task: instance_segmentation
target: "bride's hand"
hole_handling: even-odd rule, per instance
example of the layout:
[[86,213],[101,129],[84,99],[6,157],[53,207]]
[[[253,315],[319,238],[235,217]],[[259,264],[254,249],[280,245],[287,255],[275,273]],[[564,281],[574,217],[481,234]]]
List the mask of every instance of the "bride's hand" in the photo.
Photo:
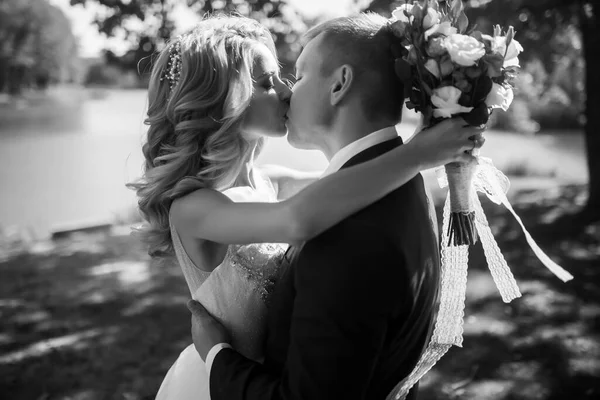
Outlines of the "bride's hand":
[[432,127],[427,129],[418,131],[406,144],[419,158],[422,165],[422,169],[427,169],[432,168],[452,162],[471,162],[474,157],[472,154],[473,150],[479,149],[484,144],[485,140],[483,133],[487,127],[474,127],[469,125],[460,117],[456,117],[451,119],[447,119]]

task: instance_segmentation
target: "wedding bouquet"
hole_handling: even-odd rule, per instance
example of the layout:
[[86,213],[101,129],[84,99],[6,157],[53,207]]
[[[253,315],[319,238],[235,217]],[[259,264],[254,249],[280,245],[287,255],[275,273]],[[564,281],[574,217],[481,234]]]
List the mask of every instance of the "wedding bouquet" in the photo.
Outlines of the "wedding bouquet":
[[[513,82],[519,67],[519,54],[524,50],[514,38],[515,32],[511,26],[504,32],[500,26],[495,26],[492,36],[470,28],[461,0],[447,0],[442,7],[437,0],[407,1],[393,12],[390,28],[397,39],[392,47],[395,60],[395,71],[403,84],[408,107],[423,114],[423,128],[429,128],[444,119],[459,115],[468,123],[474,126],[486,124],[493,109],[500,108],[507,111],[513,99]],[[440,303],[431,339],[414,370],[393,389],[387,400],[405,398],[410,388],[437,363],[452,345],[462,346],[463,321],[466,294],[469,245],[474,244],[479,236],[490,272],[503,300],[508,303],[521,295],[515,279],[495,239],[477,195],[477,191],[484,192],[493,203],[504,205],[520,225],[531,248],[542,263],[564,282],[574,278],[570,273],[551,260],[535,242],[506,197],[509,184],[508,178],[495,168],[491,160],[484,157],[477,157],[477,161],[470,163],[452,163],[445,166],[445,175],[440,176],[440,185],[449,185],[449,196],[444,207],[443,228],[447,233],[449,241],[443,241],[441,248],[441,276]]]
[[[396,73],[404,85],[407,107],[423,114],[424,128],[431,127],[443,119],[461,115],[470,125],[477,126],[486,124],[493,108],[508,109],[513,99],[513,81],[519,67],[518,56],[524,49],[514,38],[515,32],[512,26],[504,33],[499,25],[494,28],[493,37],[471,28],[461,0],[453,0],[450,5],[440,6],[437,0],[407,2],[396,9],[390,22],[393,33],[399,40],[393,47]],[[448,236],[449,244],[456,246],[474,244],[477,240],[477,231],[475,227],[475,215],[471,198],[474,194],[471,189],[476,164],[452,163],[445,166],[449,187],[451,210]]]

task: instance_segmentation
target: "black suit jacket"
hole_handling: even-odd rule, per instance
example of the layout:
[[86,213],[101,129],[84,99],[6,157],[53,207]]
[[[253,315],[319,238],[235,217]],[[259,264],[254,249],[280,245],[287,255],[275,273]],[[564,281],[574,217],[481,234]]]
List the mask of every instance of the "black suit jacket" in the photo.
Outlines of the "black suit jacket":
[[[224,348],[216,356],[211,370],[210,387],[212,400],[298,399],[307,400],[356,399],[383,400],[398,382],[409,374],[416,364],[430,335],[439,283],[439,251],[434,211],[428,200],[422,177],[418,176],[382,199],[353,215],[300,247],[292,247],[288,250],[278,283],[270,301],[264,365],[245,358],[234,350]],[[400,137],[374,146],[353,157],[344,168],[373,158],[403,143]],[[412,390],[410,397],[415,398],[417,390]]]

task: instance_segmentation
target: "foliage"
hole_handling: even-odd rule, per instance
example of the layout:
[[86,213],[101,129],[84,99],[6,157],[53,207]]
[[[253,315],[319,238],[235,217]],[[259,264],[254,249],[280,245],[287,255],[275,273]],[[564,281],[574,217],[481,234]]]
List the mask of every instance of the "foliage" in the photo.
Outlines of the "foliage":
[[[71,0],[71,5],[93,3],[103,6],[104,10],[94,17],[100,32],[110,36],[124,33],[125,37],[129,39],[132,45],[126,56],[129,60],[129,69],[147,57],[156,49],[160,49],[174,34],[176,30],[172,15],[176,5],[181,2],[174,0],[139,0],[135,1],[119,0]],[[200,15],[223,12],[230,13],[235,13],[255,19],[268,27],[273,34],[280,58],[284,66],[284,70],[292,64],[299,51],[299,37],[306,29],[306,23],[298,13],[283,0],[186,0],[186,4],[190,11]]]
[[84,82],[85,85],[115,86],[119,85],[121,74],[122,76],[122,71],[118,68],[114,66],[101,64],[95,64],[90,66],[87,72]]
[[16,0],[0,2],[0,91],[6,86],[11,93],[18,93],[23,85],[35,85],[44,87],[51,82],[67,81],[72,80],[76,72],[76,41],[71,30],[70,22],[60,9],[49,4],[47,0]]

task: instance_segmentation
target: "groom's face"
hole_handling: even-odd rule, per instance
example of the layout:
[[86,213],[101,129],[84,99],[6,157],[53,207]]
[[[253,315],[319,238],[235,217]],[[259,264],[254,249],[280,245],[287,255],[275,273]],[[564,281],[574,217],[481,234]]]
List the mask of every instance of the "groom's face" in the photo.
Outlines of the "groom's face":
[[324,56],[322,49],[326,48],[323,44],[323,34],[308,42],[298,58],[296,65],[296,75],[297,81],[292,90],[288,115],[288,141],[294,148],[323,150],[323,138],[330,120],[332,106],[330,102],[329,89],[330,81],[329,77],[323,75],[322,68]]

